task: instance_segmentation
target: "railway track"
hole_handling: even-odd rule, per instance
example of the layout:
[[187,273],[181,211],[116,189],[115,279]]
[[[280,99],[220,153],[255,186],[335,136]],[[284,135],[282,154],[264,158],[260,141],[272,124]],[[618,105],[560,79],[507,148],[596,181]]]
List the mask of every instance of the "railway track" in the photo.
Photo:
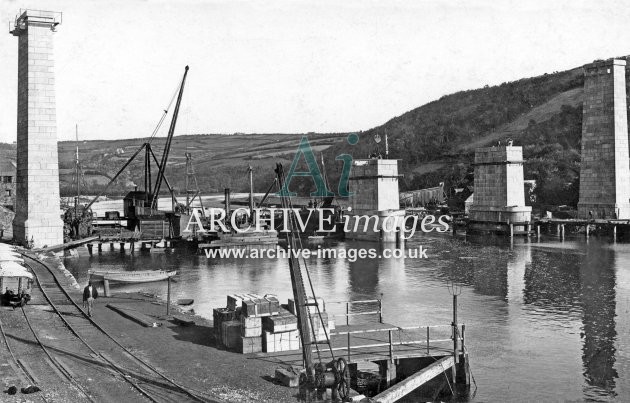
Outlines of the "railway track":
[[[20,354],[25,354],[29,347],[39,346],[39,356],[45,358],[49,368],[36,368],[24,371],[24,377],[33,376],[29,373],[55,373],[58,379],[73,395],[69,401],[101,402],[106,401],[124,401],[165,403],[174,402],[207,402],[216,401],[213,397],[180,385],[120,343],[86,314],[63,288],[54,272],[47,265],[24,254],[25,264],[33,272],[38,288],[34,287],[31,303],[21,310],[27,326],[12,332],[6,332],[4,328],[0,329],[18,368],[20,364]],[[52,382],[48,378],[41,384]]]

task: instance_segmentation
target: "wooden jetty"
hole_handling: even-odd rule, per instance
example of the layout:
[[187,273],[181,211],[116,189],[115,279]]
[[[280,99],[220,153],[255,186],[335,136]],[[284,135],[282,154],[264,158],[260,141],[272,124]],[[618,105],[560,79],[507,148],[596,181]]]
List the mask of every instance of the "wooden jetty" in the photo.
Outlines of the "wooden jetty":
[[564,239],[566,227],[574,231],[572,232],[583,232],[587,238],[594,232],[605,233],[613,236],[613,240],[617,240],[619,233],[630,233],[630,219],[569,219],[547,218],[542,218],[534,221],[537,236],[539,237],[541,232],[541,228],[545,228],[547,232],[554,232],[562,239]]
[[[470,385],[470,376],[465,336],[466,325],[454,324],[400,327],[383,321],[381,300],[346,302],[346,313],[334,317],[345,317],[346,324],[337,326],[330,333],[330,344],[315,344],[311,346],[313,356],[326,363],[341,356],[348,362],[351,379],[356,379],[358,371],[368,363],[376,364],[379,369],[379,376],[387,393],[375,401],[392,402],[418,388],[444,372],[456,384]],[[252,354],[252,358],[272,362],[284,367],[299,367],[303,365],[302,350]],[[378,309],[372,311],[350,312],[352,304],[378,303]],[[349,324],[351,318],[360,315],[373,315],[377,317],[377,321],[360,324]],[[388,389],[396,384],[396,389]]]
[[[503,230],[491,231],[497,233],[504,233],[512,237],[520,235],[541,237],[541,232],[556,234],[559,238],[564,239],[567,229],[574,233],[583,233],[587,238],[592,234],[597,233],[601,234],[612,235],[614,241],[622,234],[630,234],[630,219],[583,219],[571,218],[567,219],[555,218],[538,218],[528,222],[503,224]],[[451,224],[451,230],[454,235],[468,227],[468,218],[458,217]],[[518,226],[523,226],[527,229],[523,231],[516,231],[514,228]]]
[[85,243],[90,255],[93,255],[95,245],[99,253],[103,251],[103,245],[109,244],[110,250],[114,250],[114,245],[118,244],[120,252],[122,253],[128,248],[131,253],[134,253],[138,245],[140,250],[145,250],[162,249],[172,247],[175,243],[179,242],[179,240],[157,237],[145,237],[129,234],[124,234],[130,236],[122,236],[114,235],[95,237],[91,238]]
[[205,249],[218,249],[222,248],[239,249],[258,249],[265,248],[274,249],[278,243],[278,233],[274,230],[265,230],[261,232],[251,231],[246,231],[238,233],[215,233],[211,236],[199,242],[198,247],[200,250]]

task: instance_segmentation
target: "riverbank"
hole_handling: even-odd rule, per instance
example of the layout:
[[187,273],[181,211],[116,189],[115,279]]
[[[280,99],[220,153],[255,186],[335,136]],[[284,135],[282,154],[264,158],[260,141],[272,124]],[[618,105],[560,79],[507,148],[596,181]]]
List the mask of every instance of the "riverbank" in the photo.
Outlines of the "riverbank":
[[[184,387],[199,391],[219,401],[232,402],[296,402],[297,389],[288,388],[274,383],[273,375],[277,365],[222,349],[215,341],[212,321],[189,313],[177,313],[194,321],[194,325],[180,326],[172,318],[166,316],[166,305],[155,296],[132,293],[118,293],[109,298],[99,297],[95,305],[93,320],[119,342],[135,354]],[[74,277],[58,269],[64,265],[56,256],[48,255],[42,260],[55,271],[55,276],[74,301],[81,305],[82,301],[82,289],[76,289]],[[144,327],[108,308],[106,304],[113,304],[141,312],[155,321],[156,327]],[[98,338],[106,338],[101,332],[91,332],[93,339],[86,342],[100,344]],[[30,349],[36,350],[41,347],[31,344]],[[178,307],[172,306],[171,313],[177,312]],[[45,301],[33,301],[34,304],[43,304]],[[9,313],[0,312],[0,319]],[[96,385],[84,385],[88,390]],[[34,324],[41,328],[43,324]]]

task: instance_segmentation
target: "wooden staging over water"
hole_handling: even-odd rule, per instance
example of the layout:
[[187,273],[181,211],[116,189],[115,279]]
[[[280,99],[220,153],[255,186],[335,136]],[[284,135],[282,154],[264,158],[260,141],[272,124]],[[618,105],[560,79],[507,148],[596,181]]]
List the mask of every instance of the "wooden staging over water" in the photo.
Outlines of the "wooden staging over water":
[[[329,362],[334,358],[343,357],[348,362],[351,378],[355,377],[361,368],[361,364],[372,363],[378,365],[380,378],[387,389],[373,399],[378,402],[392,402],[420,387],[442,373],[450,377],[455,383],[470,385],[470,375],[468,363],[468,355],[465,349],[465,325],[457,325],[457,337],[452,338],[454,327],[449,325],[400,327],[387,323],[370,323],[358,325],[341,325],[330,333],[331,347],[326,343],[312,346],[313,356],[319,358],[323,364]],[[299,368],[303,366],[301,349],[294,351],[252,354],[251,358],[275,363],[281,366]]]
[[[450,334],[452,325],[400,327],[387,323],[372,323],[360,325],[340,325],[330,333],[332,351],[336,357],[344,357],[349,364],[363,362],[374,362],[382,360],[396,360],[410,358],[433,357],[442,357],[453,353],[453,340]],[[255,358],[276,362],[283,365],[302,366],[302,354],[300,350],[270,353],[255,353]],[[318,349],[313,347],[313,353],[317,355],[317,349],[324,362],[332,359],[331,353],[327,344],[318,344]],[[459,351],[464,347],[465,337],[458,337]],[[460,334],[465,335],[465,325],[460,325]],[[432,338],[432,330],[436,337]]]

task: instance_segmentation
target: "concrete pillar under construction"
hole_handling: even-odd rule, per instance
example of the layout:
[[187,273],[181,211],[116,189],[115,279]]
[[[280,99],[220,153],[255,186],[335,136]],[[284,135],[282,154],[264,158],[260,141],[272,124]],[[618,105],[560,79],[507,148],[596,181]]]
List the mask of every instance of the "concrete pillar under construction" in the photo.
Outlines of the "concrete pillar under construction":
[[11,33],[18,38],[18,107],[17,132],[16,215],[13,222],[14,240],[25,245],[31,241],[34,247],[50,246],[63,243],[63,225],[60,214],[59,180],[57,142],[54,63],[53,52],[53,33],[61,21],[61,13],[48,11],[26,10],[16,17]]
[[606,219],[615,218],[630,219],[630,176],[625,74],[626,60],[611,59],[606,61],[598,61],[584,66],[584,91],[582,131],[580,179],[580,189],[578,207],[578,217],[586,219],[597,218]]

